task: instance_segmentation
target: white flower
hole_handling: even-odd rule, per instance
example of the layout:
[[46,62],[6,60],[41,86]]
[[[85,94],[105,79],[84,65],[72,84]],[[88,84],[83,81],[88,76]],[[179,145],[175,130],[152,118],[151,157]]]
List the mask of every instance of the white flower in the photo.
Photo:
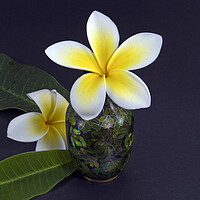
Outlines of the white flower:
[[68,107],[68,103],[66,99],[54,90],[50,91],[47,89],[44,89],[27,94],[29,98],[33,100],[37,104],[41,111],[41,113],[36,112],[32,112],[21,115],[15,118],[9,123],[7,131],[8,137],[14,140],[24,142],[33,142],[37,141],[36,151],[40,151],[58,149],[67,149],[66,128],[66,123],[65,119],[67,107]]
[[145,83],[136,75],[128,71],[142,68],[152,63],[158,57],[162,44],[162,37],[159,35],[151,33],[139,33],[129,38],[118,47],[119,43],[119,35],[117,27],[110,18],[95,10],[90,16],[87,23],[87,34],[89,42],[93,52],[85,46],[77,42],[71,41],[67,41],[59,42],[50,46],[45,51],[48,57],[58,64],[66,67],[89,71],[93,73],[88,73],[80,77],[73,85],[70,93],[71,103],[75,111],[85,120],[89,120],[97,116],[101,111],[104,105],[106,94],[119,106],[126,109],[135,109],[149,107],[151,102],[150,93]]

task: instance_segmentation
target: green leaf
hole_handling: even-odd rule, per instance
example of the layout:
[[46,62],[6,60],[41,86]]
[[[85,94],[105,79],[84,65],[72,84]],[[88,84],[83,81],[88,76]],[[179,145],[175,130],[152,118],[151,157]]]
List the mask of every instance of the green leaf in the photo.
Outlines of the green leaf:
[[119,127],[120,127],[118,122],[116,121],[114,126],[114,130],[115,132],[118,131]]
[[70,127],[70,133],[74,132],[73,131],[73,127],[71,125]]
[[130,131],[125,128],[121,128],[119,131],[119,133],[128,133],[126,132]]
[[109,122],[112,126],[114,124],[114,120],[111,118],[109,118]]
[[72,142],[73,147],[75,147],[75,145],[74,140],[72,136],[70,136],[71,144]]
[[74,141],[77,146],[82,147],[82,144],[78,141],[76,140]]
[[80,141],[83,147],[86,147],[86,143],[84,139],[82,138],[84,137],[79,136],[78,138]]
[[125,143],[124,141],[125,147],[129,148],[127,147],[130,147],[133,141],[133,135],[131,132],[125,139]]
[[95,168],[91,170],[95,173],[104,173],[104,170],[106,169],[102,168]]
[[92,122],[90,124],[92,128],[96,130],[97,131],[98,131],[102,128],[96,123]]
[[83,162],[81,162],[80,165],[80,170],[82,168],[83,171],[87,173],[90,173],[90,170],[87,165]]
[[81,133],[79,130],[75,129],[73,129],[73,131],[76,135],[80,135]]
[[76,121],[74,117],[74,116],[70,115],[69,118],[69,122],[73,125],[77,124],[76,123]]
[[99,168],[97,167],[99,167],[99,163],[95,160],[93,162],[95,167]]
[[69,119],[69,113],[67,113],[66,116],[66,121],[70,120]]
[[61,85],[51,75],[44,71],[38,68],[29,65],[21,64],[16,62],[5,54],[0,54],[0,110],[8,109],[13,108],[22,110],[26,112],[31,111],[39,111],[38,106],[31,100],[25,94],[42,89],[48,89],[50,90],[55,89],[69,101],[69,92]]
[[100,119],[100,122],[103,122],[106,118],[106,116],[102,116]]
[[109,115],[109,110],[110,112],[109,108],[106,108],[105,111],[106,115]]
[[59,182],[63,179],[71,174],[77,169],[78,165],[70,156],[69,152],[66,150],[54,150],[50,151],[31,152],[19,154],[6,159],[0,162],[0,200],[26,200],[45,193],[47,192]]
[[87,122],[86,121],[85,126],[82,130],[85,134],[86,133],[90,131],[91,131],[91,127],[89,126],[89,122]]

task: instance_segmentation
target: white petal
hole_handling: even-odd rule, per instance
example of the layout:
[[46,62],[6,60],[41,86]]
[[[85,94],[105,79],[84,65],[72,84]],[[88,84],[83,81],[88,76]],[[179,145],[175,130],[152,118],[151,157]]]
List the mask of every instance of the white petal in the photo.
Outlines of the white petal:
[[142,68],[152,63],[158,56],[161,49],[162,43],[162,37],[159,35],[151,33],[140,33],[128,38],[125,42],[124,41],[113,55],[108,64],[108,71],[117,70],[115,69],[133,70],[137,69]]
[[55,123],[51,126],[54,126],[61,135],[63,138],[65,142],[66,148],[67,150],[68,148],[67,140],[66,127],[66,122],[58,122],[56,123]]
[[38,141],[36,147],[36,151],[44,151],[49,150],[62,149],[66,149],[65,143],[62,136],[61,135],[53,126],[50,126],[49,130],[45,136],[39,140]]
[[46,89],[42,89],[42,90],[37,91],[27,94],[28,97],[34,101],[35,101],[35,102],[38,106],[43,114],[43,115],[45,118],[45,120],[48,119],[51,114],[51,113],[55,106],[55,102],[53,98],[52,100],[52,95],[50,91],[51,90]]
[[117,27],[111,19],[105,15],[99,12],[95,11],[90,15],[90,16],[87,23],[87,34],[90,45],[99,64],[104,73],[106,73],[106,67],[109,60],[112,55],[117,48],[119,43],[119,35]]
[[45,51],[46,55],[52,60],[56,63],[60,65],[65,67],[83,70],[91,71],[97,73],[101,73],[101,70],[100,70],[91,50],[85,46],[77,42],[73,41],[63,41],[54,44],[48,47]]
[[119,70],[115,70],[117,71],[112,71],[106,79],[106,86],[107,92],[110,98],[118,105],[123,108],[128,109],[136,109],[149,107],[151,103],[151,98],[150,93],[146,85],[139,77],[132,73],[127,71]]
[[65,122],[66,112],[69,104],[66,99],[55,90],[53,90],[51,91],[52,97],[56,103],[54,107],[54,110],[52,110],[51,115],[48,120],[52,122],[52,123],[59,122]]
[[93,73],[87,73],[76,80],[76,81],[73,85],[70,93],[70,97],[72,106],[77,113],[85,120],[89,120],[96,117],[101,111],[103,107],[105,100],[106,95],[105,78]]
[[17,141],[26,142],[32,142],[36,141],[45,135],[48,130],[48,126],[45,124],[44,119],[41,113],[31,112],[19,116],[15,118],[9,123],[7,131],[7,136],[12,139]]

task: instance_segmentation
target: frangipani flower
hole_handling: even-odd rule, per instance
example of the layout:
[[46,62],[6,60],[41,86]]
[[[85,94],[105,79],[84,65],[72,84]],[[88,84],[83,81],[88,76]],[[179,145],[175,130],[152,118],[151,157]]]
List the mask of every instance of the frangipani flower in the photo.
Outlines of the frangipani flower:
[[37,141],[36,151],[40,151],[58,149],[67,149],[66,128],[66,124],[65,117],[68,105],[68,103],[66,99],[54,90],[50,91],[47,89],[43,89],[38,91],[27,94],[29,98],[33,100],[37,104],[41,111],[41,113],[35,112],[26,113],[19,116],[15,118],[9,123],[7,133],[9,138],[17,141],[24,142],[33,142]]
[[128,71],[142,68],[152,63],[157,57],[160,51],[162,44],[162,37],[156,34],[150,33],[139,33],[129,38],[118,47],[119,41],[119,35],[117,27],[110,18],[95,10],[90,16],[87,23],[87,36],[93,52],[85,46],[77,42],[71,41],[67,41],[59,42],[48,47],[45,51],[48,57],[58,64],[66,67],[88,71],[92,72],[82,75],[73,85],[70,94],[71,103],[76,112],[85,120],[89,120],[97,116],[101,111],[104,105],[106,94],[118,105],[126,109],[135,109],[149,107],[151,102],[150,93],[145,83],[136,75]]

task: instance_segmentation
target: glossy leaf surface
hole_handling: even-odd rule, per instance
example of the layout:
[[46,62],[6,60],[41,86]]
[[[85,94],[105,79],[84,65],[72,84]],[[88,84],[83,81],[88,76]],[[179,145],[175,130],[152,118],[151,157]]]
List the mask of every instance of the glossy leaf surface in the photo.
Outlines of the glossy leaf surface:
[[37,106],[33,101],[28,98],[26,94],[35,91],[42,89],[47,89],[51,90],[54,89],[62,95],[69,103],[69,92],[61,85],[56,81],[56,79],[46,72],[36,67],[19,63],[15,61],[6,55],[4,54],[0,54],[0,110],[12,108],[18,109],[22,110],[26,112],[31,111],[37,111],[39,110]]
[[6,159],[0,162],[0,200],[24,200],[29,199],[35,196],[43,194],[47,192],[54,186],[63,179],[73,173],[77,168],[77,164],[70,156],[69,152],[66,150],[54,150],[50,151],[31,152],[19,154]]

